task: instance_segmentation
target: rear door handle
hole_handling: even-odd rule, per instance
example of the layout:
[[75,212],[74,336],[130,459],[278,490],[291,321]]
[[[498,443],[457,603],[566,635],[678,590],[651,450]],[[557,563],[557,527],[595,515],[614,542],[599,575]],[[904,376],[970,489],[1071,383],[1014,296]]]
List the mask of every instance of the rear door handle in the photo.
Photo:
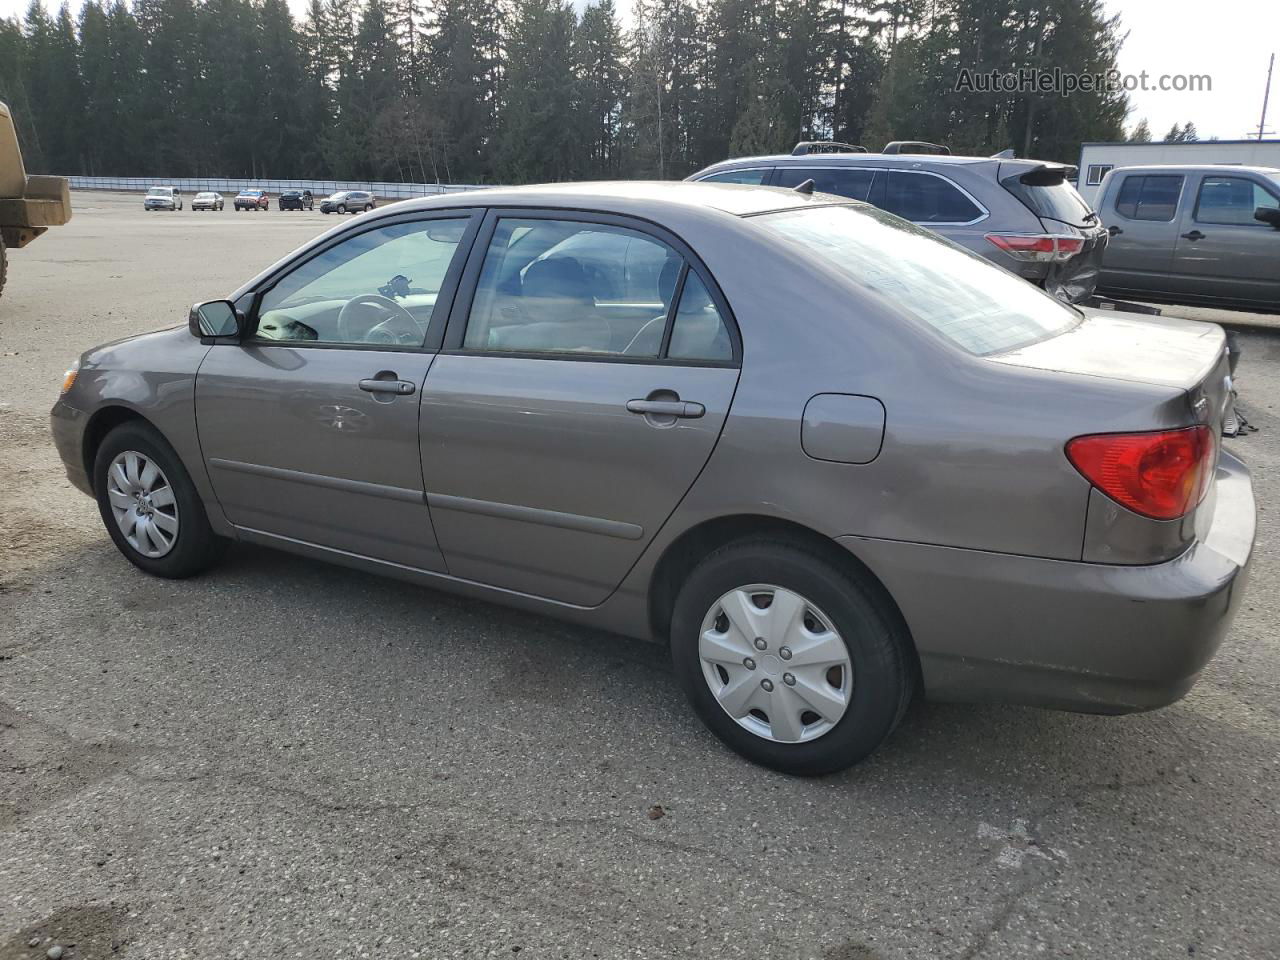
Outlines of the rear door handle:
[[1204,238],[1206,235],[1196,229],[1181,235],[1182,238],[1194,241]]
[[408,381],[398,380],[372,379],[361,379],[358,384],[360,389],[367,392],[378,394],[412,395],[416,388],[414,383]]
[[631,413],[655,416],[662,416],[682,418],[699,418],[705,415],[705,407],[700,403],[684,401],[672,401],[637,399],[631,399],[626,404],[626,409]]
[[1107,228],[1108,234],[1113,237],[1122,234],[1123,232],[1122,228],[1114,225]]

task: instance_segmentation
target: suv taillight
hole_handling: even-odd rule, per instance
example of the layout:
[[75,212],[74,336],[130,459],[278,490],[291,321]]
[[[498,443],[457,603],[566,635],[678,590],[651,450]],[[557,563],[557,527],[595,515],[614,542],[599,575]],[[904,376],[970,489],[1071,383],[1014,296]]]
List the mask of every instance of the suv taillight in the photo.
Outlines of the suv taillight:
[[1216,454],[1214,433],[1209,426],[1200,425],[1182,429],[1144,433],[1086,435],[1067,442],[1066,453],[1073,466],[1096,487],[1110,498],[1136,513],[1156,520],[1174,520],[1186,515],[1202,500],[1211,482]]
[[1046,262],[1067,260],[1083,251],[1085,241],[1083,237],[1067,235],[1049,234],[1038,235],[1016,234],[1000,234],[992,233],[986,235],[986,239],[1001,250],[1019,260]]

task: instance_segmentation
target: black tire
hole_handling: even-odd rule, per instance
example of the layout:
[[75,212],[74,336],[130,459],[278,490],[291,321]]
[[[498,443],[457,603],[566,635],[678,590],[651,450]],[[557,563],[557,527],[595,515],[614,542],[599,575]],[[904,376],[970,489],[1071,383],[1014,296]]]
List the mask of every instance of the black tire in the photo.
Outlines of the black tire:
[[[139,569],[156,576],[178,579],[198,574],[216,563],[226,548],[227,542],[213,533],[199,495],[179,457],[159,432],[143,421],[129,421],[109,431],[98,449],[93,466],[93,478],[100,514],[111,538],[122,554]],[[115,458],[121,453],[135,450],[156,463],[173,489],[179,526],[172,548],[161,557],[148,557],[131,545],[118,525],[112,512],[107,490],[107,472]]]
[[[848,767],[867,757],[888,737],[902,717],[914,693],[916,672],[906,628],[877,585],[805,547],[779,539],[750,539],[728,544],[706,557],[688,577],[675,602],[671,626],[671,651],[676,675],[698,716],[726,745],[753,762],[790,774],[809,776],[828,774]],[[752,584],[768,584],[790,589],[821,609],[845,642],[852,666],[852,685],[845,713],[828,732],[805,742],[783,743],[760,736],[743,727],[721,707],[704,676],[698,649],[703,620],[714,604],[730,590]]]
[[336,212],[339,214],[344,214],[347,212],[347,208],[345,204],[339,204],[336,208]]
[[0,236],[0,294],[2,294],[7,277],[7,250],[2,236]]
[[373,204],[368,204],[364,206],[363,211],[367,213],[373,209]]

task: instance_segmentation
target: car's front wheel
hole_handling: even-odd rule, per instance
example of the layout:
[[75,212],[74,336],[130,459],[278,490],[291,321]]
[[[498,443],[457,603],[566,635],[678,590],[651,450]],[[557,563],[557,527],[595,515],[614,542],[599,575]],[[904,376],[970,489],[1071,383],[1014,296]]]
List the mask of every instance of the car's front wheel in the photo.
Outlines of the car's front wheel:
[[94,487],[102,519],[115,545],[128,560],[147,573],[168,578],[186,578],[207,569],[220,558],[226,542],[214,534],[197,491],[181,461],[166,440],[150,425],[135,421],[117,426],[105,437],[96,454],[94,464]]
[[915,673],[905,629],[882,595],[855,572],[801,546],[779,540],[763,539],[734,542],[708,555],[688,577],[676,600],[671,623],[671,649],[677,677],[701,719],[731,748],[753,761],[790,774],[817,775],[838,771],[865,758],[891,734],[913,695]]

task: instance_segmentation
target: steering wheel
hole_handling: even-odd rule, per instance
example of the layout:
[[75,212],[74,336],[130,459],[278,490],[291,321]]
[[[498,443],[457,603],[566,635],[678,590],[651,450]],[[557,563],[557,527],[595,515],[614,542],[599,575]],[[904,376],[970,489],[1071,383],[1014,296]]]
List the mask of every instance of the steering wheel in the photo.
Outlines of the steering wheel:
[[420,342],[425,333],[418,322],[404,307],[387,297],[372,293],[355,296],[343,306],[337,319],[337,329],[340,340],[346,343],[366,342],[373,343],[407,344]]

